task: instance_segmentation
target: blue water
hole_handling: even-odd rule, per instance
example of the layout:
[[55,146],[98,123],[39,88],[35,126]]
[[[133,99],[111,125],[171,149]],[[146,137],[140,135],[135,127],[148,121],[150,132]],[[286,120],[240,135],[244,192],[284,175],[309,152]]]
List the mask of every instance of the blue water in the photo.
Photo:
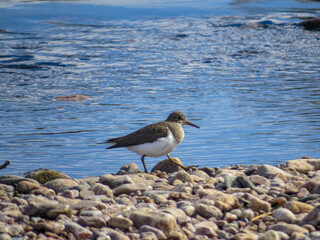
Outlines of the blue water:
[[[170,155],[180,158],[185,165],[198,164],[202,167],[221,167],[237,164],[276,164],[304,156],[320,158],[320,33],[305,30],[296,25],[302,18],[318,16],[320,2],[304,1],[254,1],[250,2],[208,1],[124,1],[115,6],[111,1],[73,2],[27,1],[0,2],[0,164],[8,159],[12,163],[0,174],[19,174],[39,168],[53,168],[75,177],[93,176],[117,172],[122,165],[133,162],[143,169],[139,156],[125,149],[104,150],[107,145],[97,144],[105,140],[129,133],[151,123],[164,120],[170,112],[178,110],[184,112],[188,119],[202,128],[185,127],[185,140]],[[91,98],[82,102],[58,102],[55,97],[73,94],[82,94]],[[165,157],[145,159],[149,169]]]

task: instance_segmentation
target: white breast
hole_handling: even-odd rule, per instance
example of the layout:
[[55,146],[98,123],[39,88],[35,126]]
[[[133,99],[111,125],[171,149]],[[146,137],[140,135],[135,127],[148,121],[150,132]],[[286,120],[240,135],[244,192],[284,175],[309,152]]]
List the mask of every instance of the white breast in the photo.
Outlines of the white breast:
[[155,141],[151,143],[146,143],[138,145],[127,147],[127,149],[136,153],[141,156],[144,155],[148,157],[159,157],[167,154],[174,150],[178,143],[174,137],[172,133],[168,127],[168,136],[166,137],[160,138]]

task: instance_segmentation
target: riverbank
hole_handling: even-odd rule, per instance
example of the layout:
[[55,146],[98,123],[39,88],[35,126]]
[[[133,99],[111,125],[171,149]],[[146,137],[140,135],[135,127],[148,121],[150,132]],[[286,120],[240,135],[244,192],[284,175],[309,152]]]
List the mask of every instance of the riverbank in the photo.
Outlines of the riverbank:
[[187,171],[177,168],[175,173],[167,173],[159,170],[149,174],[141,172],[135,164],[126,165],[116,174],[107,174],[97,177],[90,177],[79,179],[72,179],[63,174],[57,173],[46,175],[41,172],[31,173],[25,178],[10,175],[0,176],[0,239],[113,239],[230,239],[320,239],[320,159],[302,158],[276,166],[266,165],[232,166],[221,169],[204,167],[200,169],[192,168]]

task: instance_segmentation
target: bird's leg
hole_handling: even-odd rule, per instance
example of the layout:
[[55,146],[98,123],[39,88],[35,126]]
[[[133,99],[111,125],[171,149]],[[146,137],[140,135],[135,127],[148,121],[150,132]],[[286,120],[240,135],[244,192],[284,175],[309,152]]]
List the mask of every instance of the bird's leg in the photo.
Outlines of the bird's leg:
[[187,171],[192,168],[200,166],[198,165],[185,166],[172,158],[171,157],[168,152],[167,156],[169,160],[170,160],[181,167],[182,168]]
[[142,155],[141,160],[142,162],[146,173],[149,173],[145,164],[144,157],[145,159],[145,155]]

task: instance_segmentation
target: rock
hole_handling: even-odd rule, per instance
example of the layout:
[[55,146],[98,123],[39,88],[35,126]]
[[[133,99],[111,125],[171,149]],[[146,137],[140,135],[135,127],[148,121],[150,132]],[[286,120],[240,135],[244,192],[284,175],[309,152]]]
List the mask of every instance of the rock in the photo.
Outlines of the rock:
[[221,219],[223,216],[223,214],[221,210],[216,207],[211,205],[207,205],[202,203],[199,203],[195,204],[196,213],[203,217],[208,219],[212,217],[215,217],[217,219]]
[[86,227],[88,226],[91,227],[101,228],[107,225],[106,221],[101,217],[93,216],[83,216],[79,217],[78,223],[83,226]]
[[[210,194],[203,197],[203,199],[206,199],[214,201],[214,205],[222,211],[229,211],[235,208],[241,207],[240,206],[238,199],[234,196],[230,194],[227,194],[217,190],[214,191],[216,192],[211,192]],[[199,194],[200,196],[200,191]]]
[[257,174],[265,177],[269,179],[274,177],[274,176],[278,174],[282,174],[286,177],[290,177],[293,176],[289,173],[281,169],[270,165],[264,164],[265,165],[260,165],[257,170]]
[[0,184],[0,198],[5,197],[10,198],[14,196],[14,187],[9,185],[4,184]]
[[128,218],[119,216],[113,216],[115,217],[111,217],[108,221],[108,225],[115,228],[121,228],[127,230],[128,230],[133,226],[133,222]]
[[270,203],[260,199],[248,193],[245,193],[243,197],[244,199],[248,200],[249,204],[248,203],[248,208],[252,209],[254,211],[259,212],[260,210],[264,212],[269,212],[271,211],[271,207]]
[[69,216],[72,214],[69,205],[61,204],[60,204],[56,201],[40,198],[29,199],[29,204],[25,206],[23,206],[22,211],[25,215],[33,216],[46,217],[44,218],[54,219],[60,214],[64,214]]
[[42,219],[35,224],[34,225],[34,229],[38,231],[44,231],[42,232],[48,231],[52,232],[56,234],[61,234],[64,230],[65,228],[63,223],[59,222],[52,221],[48,220],[44,220]]
[[174,231],[178,231],[178,227],[176,221],[176,220],[172,215],[164,213],[153,211],[148,212],[142,211],[136,211],[132,213],[131,213],[130,217],[129,217],[132,222],[133,220],[134,225],[139,228],[140,227],[144,225],[148,225],[154,227],[163,231],[166,235],[170,234],[170,232]]
[[315,232],[311,232],[310,237],[312,240],[320,240],[320,231],[313,231]]
[[282,232],[271,230],[268,231],[259,236],[258,240],[288,240],[289,238],[290,237],[286,234]]
[[70,177],[62,173],[55,170],[47,169],[37,169],[39,170],[31,171],[27,172],[26,175],[27,178],[35,179],[37,181],[42,184],[44,184],[49,181],[56,179],[62,178],[63,179],[71,179]]
[[138,173],[140,172],[139,168],[136,164],[132,163],[131,164],[127,164],[123,165],[119,171],[118,171],[117,175],[121,175],[131,173]]
[[157,239],[162,240],[168,239],[167,238],[163,231],[160,230],[154,227],[152,227],[147,225],[143,225],[139,228],[139,232],[141,233],[146,232],[152,232],[156,235]]
[[301,222],[303,224],[310,224],[314,226],[315,227],[319,226],[320,224],[320,205],[317,205],[316,207],[303,218]]
[[169,159],[166,159],[157,163],[153,168],[151,171],[152,172],[161,171],[159,172],[173,173],[181,170],[183,165],[181,161],[177,158],[172,158],[175,160],[173,161]]
[[292,212],[296,214],[304,213],[308,213],[312,211],[314,207],[313,206],[302,202],[296,201],[291,201],[287,203],[286,204],[286,208],[290,210]]
[[97,183],[93,185],[90,189],[92,191],[97,195],[105,195],[112,199],[113,199],[114,195],[113,196],[113,191],[107,186],[100,183]]
[[277,224],[270,227],[269,229],[271,230],[283,232],[289,235],[291,235],[295,232],[301,233],[304,234],[308,234],[308,230],[295,224],[279,223],[277,223]]
[[119,176],[115,176],[110,174],[105,174],[101,176],[100,175],[99,182],[105,185],[108,185],[110,188],[111,186],[112,181],[113,181],[118,178],[119,178]]
[[4,175],[0,176],[0,184],[2,184],[14,186],[20,182],[21,181],[28,181],[34,183],[39,183],[36,180],[15,175]]
[[261,185],[270,186],[270,182],[269,179],[266,178],[262,176],[258,175],[252,175],[251,174],[250,179],[255,185]]
[[214,222],[210,221],[202,221],[202,222],[195,224],[196,234],[199,235],[205,235],[211,238],[216,236],[217,235],[216,232],[218,229],[217,225]]
[[73,180],[69,179],[54,179],[56,180],[52,180],[44,184],[45,187],[52,189],[57,193],[62,192],[67,189],[78,185],[78,183]]
[[306,20],[300,23],[300,25],[306,29],[307,30],[311,30],[320,31],[320,18],[311,18],[313,19]]
[[126,183],[128,184],[123,184],[119,186],[114,189],[113,190],[115,195],[128,194],[134,193],[138,191],[139,191],[143,192],[152,190],[152,187],[149,185],[142,183]]
[[121,185],[129,183],[134,184],[135,182],[129,177],[131,176],[124,175],[126,176],[121,176],[115,179],[111,182],[111,188],[115,188]]
[[308,188],[306,189],[312,193],[313,193],[314,188],[319,185],[320,185],[320,176],[316,176],[312,178],[305,182],[302,186],[302,187]]
[[76,95],[60,96],[55,98],[56,100],[61,101],[83,101],[89,99],[89,98],[83,95],[76,94]]
[[283,221],[288,223],[292,223],[296,220],[296,216],[289,210],[285,208],[280,208],[273,211],[273,217],[279,221]]
[[21,193],[26,193],[26,194],[30,192],[35,189],[37,189],[44,188],[37,183],[33,183],[28,181],[20,181],[16,186],[17,191],[19,191]]
[[[234,240],[257,240],[259,236],[257,234],[253,233],[237,233],[234,238]],[[273,238],[272,240],[274,240]]]
[[175,180],[179,180],[183,182],[183,183],[188,182],[192,183],[194,182],[192,177],[187,172],[183,170],[179,170],[181,171],[176,172],[169,176],[169,180],[168,178],[170,184],[172,184]]
[[77,223],[73,222],[68,222],[66,223],[65,224],[65,228],[66,232],[69,232],[73,234],[76,239],[85,239],[92,238],[92,232],[87,229],[84,227],[83,227]]

